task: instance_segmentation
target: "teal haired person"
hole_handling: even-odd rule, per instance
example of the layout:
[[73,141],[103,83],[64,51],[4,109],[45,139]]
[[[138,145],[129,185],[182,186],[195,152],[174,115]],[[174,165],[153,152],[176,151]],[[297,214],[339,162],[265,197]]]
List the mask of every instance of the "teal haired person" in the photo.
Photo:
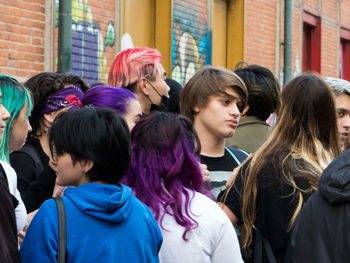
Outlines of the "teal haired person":
[[6,174],[10,192],[15,198],[16,202],[15,211],[18,234],[23,228],[26,222],[27,212],[17,187],[17,176],[15,171],[9,164],[9,157],[10,153],[21,148],[24,144],[26,140],[28,132],[32,131],[28,120],[32,107],[31,93],[15,79],[5,75],[0,75],[0,87],[2,95],[2,103],[11,116],[6,122],[5,127],[1,127],[3,130],[3,138],[0,142],[0,162]]

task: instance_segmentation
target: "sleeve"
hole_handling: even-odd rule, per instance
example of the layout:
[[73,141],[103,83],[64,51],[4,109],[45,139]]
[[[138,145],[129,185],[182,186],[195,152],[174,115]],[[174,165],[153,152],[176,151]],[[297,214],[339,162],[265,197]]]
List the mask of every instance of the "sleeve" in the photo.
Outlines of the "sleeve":
[[19,262],[16,225],[12,196],[9,192],[8,187],[7,181],[5,175],[1,173],[0,176],[0,237],[0,262]]
[[243,263],[239,244],[236,232],[233,226],[224,213],[222,216],[223,223],[218,225],[219,228],[217,241],[215,249],[211,256],[211,263]]
[[8,181],[9,188],[10,192],[15,198],[18,202],[18,204],[15,208],[16,221],[17,225],[17,232],[19,233],[24,227],[26,222],[27,216],[26,208],[25,207],[20,194],[17,188],[17,176],[15,171],[8,163],[1,161],[0,162],[6,174]]
[[52,198],[43,204],[33,219],[28,229],[23,241],[20,251],[21,259],[22,263],[35,263],[44,263],[57,262],[58,236],[58,220],[57,207],[55,202]]
[[235,180],[227,189],[222,198],[222,202],[228,207],[237,218],[238,220],[237,224],[242,226],[243,222],[241,211],[242,203],[243,188],[244,186],[243,182],[248,165],[247,161],[240,169]]

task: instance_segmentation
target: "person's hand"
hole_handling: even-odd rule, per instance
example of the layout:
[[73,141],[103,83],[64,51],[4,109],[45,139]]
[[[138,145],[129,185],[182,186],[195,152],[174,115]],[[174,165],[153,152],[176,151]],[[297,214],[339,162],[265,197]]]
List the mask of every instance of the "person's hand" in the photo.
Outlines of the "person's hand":
[[200,165],[201,170],[203,179],[204,184],[205,183],[210,181],[209,171],[206,165],[205,164],[199,163]]

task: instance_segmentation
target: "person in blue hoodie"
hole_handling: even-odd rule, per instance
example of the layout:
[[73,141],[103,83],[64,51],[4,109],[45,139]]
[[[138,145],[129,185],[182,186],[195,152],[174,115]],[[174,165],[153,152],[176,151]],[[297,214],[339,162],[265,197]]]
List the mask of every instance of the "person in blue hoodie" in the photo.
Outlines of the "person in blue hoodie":
[[[131,194],[131,188],[119,183],[129,167],[131,153],[130,138],[128,127],[126,123],[121,117],[111,110],[88,107],[64,113],[54,122],[49,133],[49,141],[52,157],[51,164],[57,175],[56,181],[59,185],[68,186],[76,186],[65,190],[63,200],[65,207],[67,230],[66,262],[159,262],[158,255],[162,241],[162,236],[159,228],[151,212],[144,204]],[[58,216],[56,202],[51,199],[43,203],[30,225],[20,250],[22,262],[46,262],[57,262],[58,242]]]

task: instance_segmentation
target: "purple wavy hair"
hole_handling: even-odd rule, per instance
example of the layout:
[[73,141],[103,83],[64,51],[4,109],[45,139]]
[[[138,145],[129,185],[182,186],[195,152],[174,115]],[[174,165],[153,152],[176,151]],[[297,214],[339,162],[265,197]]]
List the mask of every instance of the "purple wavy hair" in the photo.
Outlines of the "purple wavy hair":
[[194,191],[210,196],[210,192],[204,189],[201,170],[199,164],[199,157],[200,145],[198,137],[191,122],[185,117],[171,113],[159,112],[155,112],[142,117],[131,132],[132,148],[132,157],[131,164],[127,173],[124,177],[122,181],[133,189],[135,195],[152,210],[154,216],[163,229],[162,222],[165,213],[173,216],[177,223],[185,228],[182,239],[186,240],[186,233],[192,229],[197,227],[198,223],[191,217],[190,212],[191,202],[193,195],[189,194]]
[[82,102],[83,106],[92,105],[96,107],[106,107],[111,109],[115,111],[122,116],[126,114],[130,99],[137,99],[135,94],[127,89],[121,88],[112,87],[105,85],[99,85],[90,89],[85,93],[84,97],[81,102]]

